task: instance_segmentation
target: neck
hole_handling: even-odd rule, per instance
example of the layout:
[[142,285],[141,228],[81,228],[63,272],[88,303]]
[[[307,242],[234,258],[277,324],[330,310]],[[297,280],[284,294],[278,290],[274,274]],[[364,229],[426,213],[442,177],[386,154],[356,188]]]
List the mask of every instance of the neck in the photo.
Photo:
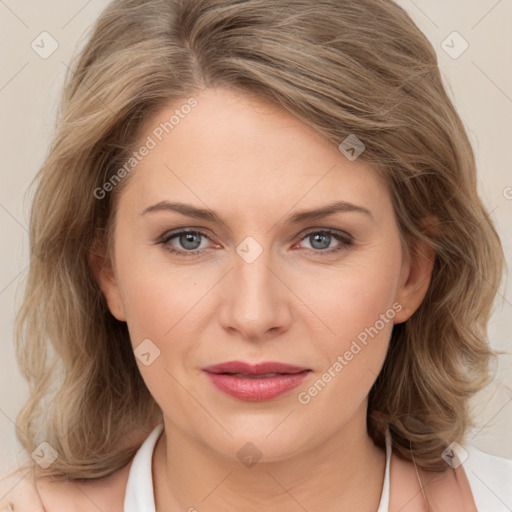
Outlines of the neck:
[[153,472],[156,510],[176,511],[205,512],[223,510],[227,512],[244,511],[253,512],[272,509],[293,512],[300,510],[322,510],[326,511],[355,510],[373,512],[377,511],[383,484],[385,465],[385,452],[373,444],[366,431],[366,407],[334,435],[309,450],[298,450],[284,459],[264,462],[260,461],[249,467],[241,463],[237,456],[219,452],[193,438],[170,421],[168,417],[164,418],[165,429],[156,446],[153,459]]

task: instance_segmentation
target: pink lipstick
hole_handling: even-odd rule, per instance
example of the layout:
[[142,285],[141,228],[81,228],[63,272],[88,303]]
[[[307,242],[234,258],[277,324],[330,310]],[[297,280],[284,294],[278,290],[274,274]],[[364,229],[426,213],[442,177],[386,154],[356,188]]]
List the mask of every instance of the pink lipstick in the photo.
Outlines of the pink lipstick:
[[210,381],[221,391],[237,399],[249,401],[266,401],[277,397],[300,385],[311,371],[310,369],[292,365],[274,362],[267,362],[254,365],[238,361],[232,361],[203,368]]

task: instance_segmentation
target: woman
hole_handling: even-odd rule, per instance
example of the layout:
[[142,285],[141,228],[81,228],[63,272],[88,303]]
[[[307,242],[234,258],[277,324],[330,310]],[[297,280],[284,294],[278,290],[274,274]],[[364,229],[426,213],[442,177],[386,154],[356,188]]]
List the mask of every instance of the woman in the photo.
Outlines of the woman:
[[488,455],[464,444],[471,422],[467,400],[488,382],[491,352],[484,334],[503,266],[501,243],[477,193],[474,156],[461,122],[442,85],[433,48],[402,9],[388,0],[341,1],[195,0],[114,0],[100,17],[66,84],[59,126],[48,157],[39,174],[31,221],[32,256],[25,300],[18,319],[18,352],[33,393],[18,417],[20,440],[32,456],[30,470],[12,475],[1,503],[12,510],[213,511],[257,510],[462,511],[509,510],[512,502],[512,461]]

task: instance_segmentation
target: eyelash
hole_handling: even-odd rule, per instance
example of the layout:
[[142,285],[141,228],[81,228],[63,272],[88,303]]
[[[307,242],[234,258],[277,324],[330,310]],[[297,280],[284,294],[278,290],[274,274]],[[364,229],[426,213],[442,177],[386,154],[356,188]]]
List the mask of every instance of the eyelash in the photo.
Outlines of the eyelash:
[[[306,250],[317,254],[332,255],[348,248],[353,245],[353,241],[350,235],[334,230],[328,228],[324,229],[316,229],[309,231],[302,236],[301,241],[314,234],[328,234],[332,236],[341,243],[341,244],[333,248],[323,250],[319,249],[306,249]],[[186,251],[181,251],[174,248],[169,244],[171,240],[178,237],[182,234],[187,233],[198,234],[205,238],[210,239],[204,232],[197,230],[181,230],[166,234],[159,243],[162,244],[165,250],[179,257],[191,257],[196,256],[203,252],[206,249]]]

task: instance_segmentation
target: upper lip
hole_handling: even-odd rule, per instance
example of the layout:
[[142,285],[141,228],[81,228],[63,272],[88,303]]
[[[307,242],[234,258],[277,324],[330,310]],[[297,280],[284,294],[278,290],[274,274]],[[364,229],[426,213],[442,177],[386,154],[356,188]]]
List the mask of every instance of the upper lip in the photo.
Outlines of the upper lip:
[[310,369],[278,362],[266,362],[253,365],[253,364],[237,361],[230,361],[202,368],[206,372],[218,374],[223,373],[237,373],[247,375],[261,375],[271,373],[279,373],[286,374],[299,373]]

